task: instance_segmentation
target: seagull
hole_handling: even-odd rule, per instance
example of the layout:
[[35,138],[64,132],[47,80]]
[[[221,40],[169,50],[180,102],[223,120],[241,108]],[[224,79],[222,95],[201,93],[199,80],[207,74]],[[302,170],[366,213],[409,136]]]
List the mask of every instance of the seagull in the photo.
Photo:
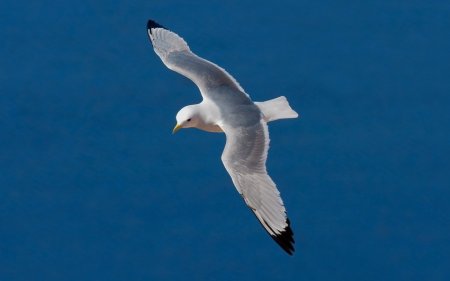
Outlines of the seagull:
[[177,113],[176,118],[177,123],[173,130],[173,134],[183,128],[196,128],[209,132],[223,132],[226,136],[226,144],[221,159],[226,170],[229,174],[234,185],[248,206],[271,237],[291,256],[294,251],[294,241],[293,234],[284,204],[276,185],[268,174],[266,168],[266,162],[269,146],[269,135],[267,123],[278,119],[297,118],[298,114],[292,109],[284,96],[263,102],[253,102],[250,97],[233,77],[221,67],[193,53],[183,38],[152,20],[147,22],[147,31],[155,52],[160,58],[166,67],[186,77],[196,84],[202,96],[202,101],[197,104],[185,106]]

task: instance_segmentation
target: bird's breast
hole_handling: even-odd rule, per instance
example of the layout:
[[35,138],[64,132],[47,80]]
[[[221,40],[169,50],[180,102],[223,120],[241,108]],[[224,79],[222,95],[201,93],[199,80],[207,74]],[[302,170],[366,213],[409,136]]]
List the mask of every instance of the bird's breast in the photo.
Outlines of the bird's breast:
[[209,132],[214,132],[219,133],[224,131],[219,127],[221,126],[210,124],[201,124],[197,126],[198,129]]

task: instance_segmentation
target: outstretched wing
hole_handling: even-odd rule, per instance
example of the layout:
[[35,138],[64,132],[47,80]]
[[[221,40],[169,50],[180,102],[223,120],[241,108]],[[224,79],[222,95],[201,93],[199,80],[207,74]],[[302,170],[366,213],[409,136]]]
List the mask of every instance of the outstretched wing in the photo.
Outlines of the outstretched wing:
[[239,94],[248,97],[242,88],[235,79],[222,68],[209,61],[199,57],[192,52],[186,42],[180,36],[160,25],[152,20],[149,20],[147,24],[148,34],[151,42],[156,53],[168,68],[188,78],[194,82],[200,90],[203,98],[207,97],[212,98],[211,95],[217,91],[211,91],[215,88],[226,86],[229,89],[233,90]]
[[271,236],[287,253],[292,254],[294,251],[293,243],[294,245],[293,235],[283,202],[277,189],[275,184],[267,173],[266,168],[266,162],[269,145],[269,137],[267,125],[263,120],[252,126],[246,127],[227,127],[226,125],[222,127],[226,135],[227,140],[224,151],[222,155],[222,160],[226,169],[230,175],[234,184],[238,191],[242,196],[246,204],[250,207],[265,229]]

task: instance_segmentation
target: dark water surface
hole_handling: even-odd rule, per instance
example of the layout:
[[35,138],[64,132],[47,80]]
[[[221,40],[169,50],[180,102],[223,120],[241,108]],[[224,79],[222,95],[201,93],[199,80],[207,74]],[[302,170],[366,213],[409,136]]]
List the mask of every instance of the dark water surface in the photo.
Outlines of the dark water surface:
[[[450,74],[450,3],[443,1],[146,1],[21,1],[3,0],[0,5],[0,275],[2,281],[39,280],[450,280],[449,134]],[[225,136],[188,129],[172,136],[176,112],[183,106],[201,100],[196,87],[188,80],[166,69],[150,47],[145,29],[147,18],[153,18],[183,36],[194,51],[226,68],[256,101],[285,95],[302,118],[271,123],[271,146],[268,167],[284,198],[296,237],[296,254],[289,258],[266,234],[236,192],[220,161]]]

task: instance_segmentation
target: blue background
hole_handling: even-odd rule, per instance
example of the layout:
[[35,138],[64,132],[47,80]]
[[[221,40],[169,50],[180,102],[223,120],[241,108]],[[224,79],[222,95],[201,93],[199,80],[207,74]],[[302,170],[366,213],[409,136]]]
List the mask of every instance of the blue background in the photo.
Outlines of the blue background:
[[[445,1],[386,0],[368,1],[132,1],[24,1],[2,0],[0,6],[0,189],[0,280],[385,280],[450,280],[449,134],[450,114],[450,4]],[[176,113],[182,106],[200,101],[197,88],[188,80],[166,69],[150,46],[145,29],[147,18],[152,18],[183,36],[196,53],[226,68],[256,101],[262,101],[285,94],[301,119],[279,121],[270,125],[272,145],[267,166],[284,198],[296,237],[296,254],[290,258],[267,235],[238,195],[220,161],[225,136],[192,130],[171,135]]]

